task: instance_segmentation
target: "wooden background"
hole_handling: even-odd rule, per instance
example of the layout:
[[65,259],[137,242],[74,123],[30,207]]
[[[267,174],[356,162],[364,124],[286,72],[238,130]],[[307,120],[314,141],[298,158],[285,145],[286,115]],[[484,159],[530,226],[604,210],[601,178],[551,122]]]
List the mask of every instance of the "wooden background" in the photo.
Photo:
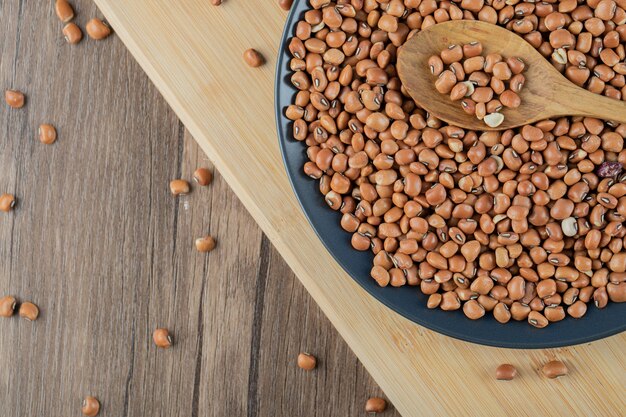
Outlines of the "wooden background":
[[[14,193],[19,201],[13,214],[0,213],[0,295],[11,294],[40,305],[41,318],[32,324],[17,318],[0,320],[0,415],[5,416],[79,416],[83,396],[96,395],[103,404],[102,416],[362,416],[365,399],[382,393],[218,174],[213,184],[177,201],[167,191],[170,178],[189,177],[197,166],[212,166],[116,36],[100,42],[84,39],[77,47],[65,44],[51,1],[4,0],[0,2],[0,90],[13,87],[27,93],[27,106],[19,111],[0,104],[0,192]],[[177,345],[169,351],[157,350],[151,342],[151,332],[157,325],[171,328]],[[193,238],[209,232],[218,238],[218,248],[208,256],[194,252]],[[36,129],[40,123],[54,123],[60,138],[53,146],[45,146],[36,141]],[[320,357],[320,368],[309,374],[294,366],[299,351],[308,350]],[[99,12],[90,0],[73,0],[80,26]],[[393,409],[384,415],[399,415]]]
[[[226,1],[221,8],[212,6],[205,0],[188,0],[181,2],[166,0],[95,0],[117,31],[118,35],[216,166],[331,322],[404,416],[490,416],[622,416],[626,405],[626,357],[623,353],[626,333],[589,344],[557,349],[521,350],[490,348],[458,341],[418,326],[386,308],[363,290],[331,257],[306,221],[285,175],[276,137],[273,106],[274,70],[286,14],[270,0],[253,9],[247,1]],[[540,368],[547,361],[557,358],[567,362],[571,375],[556,381],[541,377]],[[269,61],[263,68],[251,69],[242,63],[241,52],[251,46],[261,50]],[[498,363],[511,363],[517,366],[520,374],[512,383],[497,382],[492,375]],[[339,415],[343,411],[335,409],[329,415]],[[341,390],[341,383],[333,386]]]

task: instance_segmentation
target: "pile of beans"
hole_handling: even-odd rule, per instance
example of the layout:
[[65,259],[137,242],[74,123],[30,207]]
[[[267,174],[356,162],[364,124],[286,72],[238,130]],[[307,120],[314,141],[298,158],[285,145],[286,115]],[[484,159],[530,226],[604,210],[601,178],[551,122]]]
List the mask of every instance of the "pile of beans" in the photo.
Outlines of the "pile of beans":
[[539,328],[569,316],[581,318],[590,302],[603,309],[609,301],[626,302],[626,229],[622,226],[626,215],[626,177],[620,173],[626,160],[624,145],[626,126],[591,118],[565,117],[500,132],[470,131],[444,123],[418,107],[405,91],[396,73],[397,50],[417,31],[446,20],[478,19],[513,30],[534,46],[574,83],[616,99],[625,99],[626,0],[524,2],[513,0],[463,0],[459,2],[427,0],[310,0],[311,8],[297,25],[296,36],[290,41],[292,83],[299,91],[285,113],[293,122],[293,138],[306,143],[308,159],[303,171],[317,181],[328,207],[342,212],[341,227],[352,234],[351,243],[356,250],[375,253],[371,275],[380,286],[418,286],[428,297],[428,307],[462,311],[474,320],[490,312],[501,323],[522,319]]
[[428,67],[432,75],[436,76],[435,87],[439,93],[449,95],[451,101],[461,100],[461,107],[466,113],[474,116],[479,120],[483,120],[487,126],[494,128],[500,125],[504,120],[504,116],[500,111],[504,108],[518,108],[521,103],[520,93],[526,81],[523,73],[526,64],[519,57],[512,57],[505,60],[500,54],[494,53],[482,56],[483,47],[481,43],[476,41],[465,45],[451,45],[446,49],[428,59]]

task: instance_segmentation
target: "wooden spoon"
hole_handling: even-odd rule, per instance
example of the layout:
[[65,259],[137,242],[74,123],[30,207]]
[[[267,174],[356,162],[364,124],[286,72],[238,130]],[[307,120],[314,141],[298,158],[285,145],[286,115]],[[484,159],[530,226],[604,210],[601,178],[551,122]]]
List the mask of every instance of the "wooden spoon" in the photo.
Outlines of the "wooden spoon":
[[[495,25],[478,21],[462,21],[451,21],[435,25],[417,33],[400,48],[397,67],[400,79],[408,92],[417,104],[439,119],[463,128],[475,130],[502,130],[512,128],[546,119],[564,116],[587,116],[626,124],[626,102],[613,99],[589,92],[569,81],[557,70],[534,48],[517,34]],[[524,73],[527,82],[520,94],[522,104],[516,109],[503,109],[504,121],[497,128],[490,128],[482,121],[464,112],[459,101],[451,101],[448,95],[440,94],[435,88],[436,77],[431,74],[427,62],[432,55],[439,55],[441,51],[454,44],[467,44],[473,41],[482,42],[484,54],[499,53],[505,58],[519,57],[527,64]]]

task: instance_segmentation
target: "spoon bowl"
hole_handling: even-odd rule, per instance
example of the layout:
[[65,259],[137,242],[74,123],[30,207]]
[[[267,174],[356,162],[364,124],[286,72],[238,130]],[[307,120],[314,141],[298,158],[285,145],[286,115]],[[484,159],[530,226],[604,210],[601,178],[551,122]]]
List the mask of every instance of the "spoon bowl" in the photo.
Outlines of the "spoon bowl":
[[[504,130],[536,122],[541,120],[565,116],[587,116],[626,124],[626,102],[613,99],[590,92],[576,85],[567,79],[531,45],[515,33],[490,23],[475,21],[459,20],[437,24],[417,33],[400,48],[398,55],[398,73],[403,85],[417,104],[439,119],[460,127],[473,130]],[[493,129],[474,116],[464,112],[459,101],[451,101],[448,95],[439,93],[435,88],[436,77],[430,73],[427,61],[433,55],[438,55],[449,46],[467,44],[474,41],[482,42],[483,54],[498,53],[506,58],[513,57],[521,58],[527,66],[523,74],[527,80],[520,94],[521,104],[517,109],[504,108],[501,112],[504,116],[504,122]]]

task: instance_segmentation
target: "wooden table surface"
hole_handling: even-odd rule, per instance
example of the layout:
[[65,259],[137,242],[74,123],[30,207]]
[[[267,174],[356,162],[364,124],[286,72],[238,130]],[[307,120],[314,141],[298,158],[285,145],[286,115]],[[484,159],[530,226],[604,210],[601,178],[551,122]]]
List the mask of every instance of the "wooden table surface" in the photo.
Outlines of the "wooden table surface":
[[[17,111],[0,104],[0,192],[14,193],[19,201],[13,214],[0,213],[0,295],[11,294],[39,305],[42,316],[32,324],[16,317],[0,320],[0,416],[78,416],[84,395],[95,395],[103,402],[102,416],[362,416],[365,399],[382,393],[218,173],[212,185],[175,200],[168,192],[169,179],[180,177],[189,178],[195,167],[212,165],[116,36],[100,42],[85,39],[77,46],[66,45],[51,2],[7,0],[0,2],[0,87],[20,89],[27,94],[27,107]],[[172,329],[177,345],[169,351],[157,350],[151,342],[152,330],[160,325]],[[320,368],[309,374],[298,369],[294,363],[296,355],[304,349],[319,356]],[[59,142],[46,147],[35,139],[38,124],[53,123],[59,131]],[[206,257],[193,250],[194,237],[212,233],[219,241],[217,249]],[[81,27],[92,16],[101,16],[90,0],[73,0]],[[400,415],[392,409],[385,416]]]

